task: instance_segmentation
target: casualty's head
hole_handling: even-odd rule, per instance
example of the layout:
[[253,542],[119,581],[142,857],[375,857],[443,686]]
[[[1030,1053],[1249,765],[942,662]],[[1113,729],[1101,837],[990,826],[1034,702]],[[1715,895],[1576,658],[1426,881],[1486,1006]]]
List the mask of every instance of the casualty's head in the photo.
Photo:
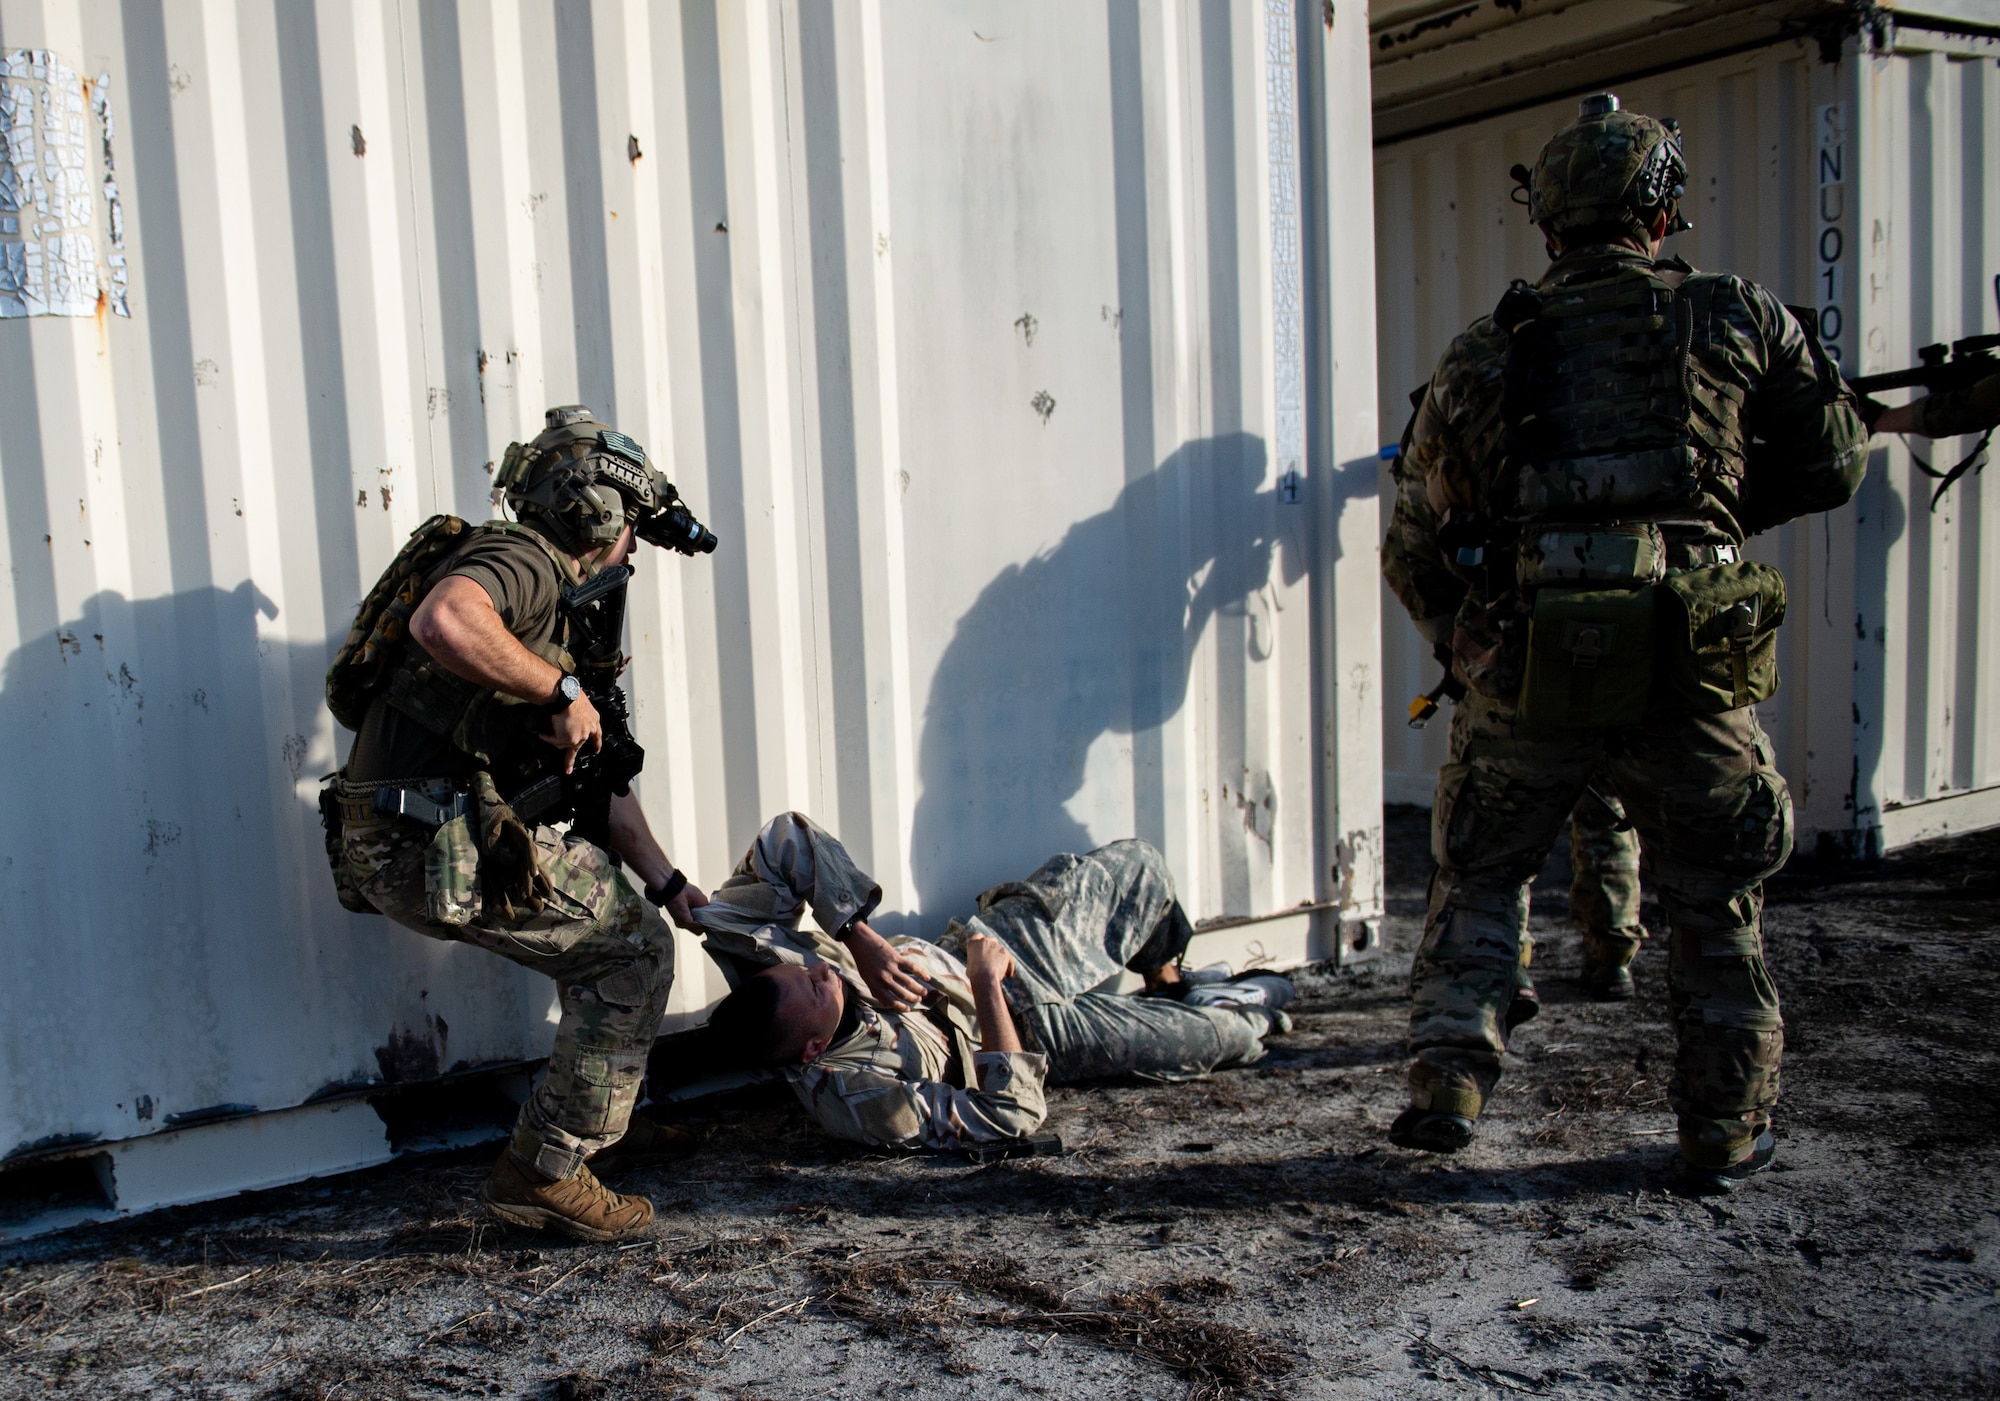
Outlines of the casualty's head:
[[765,1066],[799,1064],[813,1061],[833,1043],[845,1009],[846,985],[831,964],[823,962],[807,967],[784,963],[758,972],[726,996],[712,1012],[707,1026],[716,1051],[726,1063],[738,1066]]
[[621,544],[629,547],[631,532],[664,507],[675,491],[663,474],[653,467],[639,443],[596,419],[588,406],[570,405],[548,409],[545,430],[529,444],[510,444],[495,479],[495,489],[518,519],[535,527],[560,549],[579,558],[616,553]]
[[[1577,119],[1556,133],[1543,148],[1532,171],[1518,164],[1510,172],[1524,193],[1530,216],[1555,248],[1663,237],[1692,227],[1679,211],[1688,176],[1678,124],[1623,110],[1616,95],[1606,92],[1583,98]],[[1664,217],[1664,233],[1654,233]]]

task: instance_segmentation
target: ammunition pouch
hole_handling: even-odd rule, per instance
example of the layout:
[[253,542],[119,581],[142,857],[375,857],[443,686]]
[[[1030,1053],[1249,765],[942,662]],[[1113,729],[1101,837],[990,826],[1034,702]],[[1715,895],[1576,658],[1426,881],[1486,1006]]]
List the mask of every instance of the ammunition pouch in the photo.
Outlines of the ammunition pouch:
[[1779,689],[1775,635],[1786,613],[1786,586],[1778,569],[1751,561],[1740,561],[1672,575],[1660,585],[1660,663],[1665,681],[1682,703],[1698,713],[1720,713],[1763,702]]
[[469,816],[462,812],[438,826],[425,852],[426,913],[433,922],[459,928],[471,922],[477,911],[477,893],[480,859]]
[[1655,588],[1643,586],[1622,588],[1541,588],[1535,596],[1518,710],[1518,722],[1530,732],[1612,728],[1635,724],[1643,717],[1651,697]]

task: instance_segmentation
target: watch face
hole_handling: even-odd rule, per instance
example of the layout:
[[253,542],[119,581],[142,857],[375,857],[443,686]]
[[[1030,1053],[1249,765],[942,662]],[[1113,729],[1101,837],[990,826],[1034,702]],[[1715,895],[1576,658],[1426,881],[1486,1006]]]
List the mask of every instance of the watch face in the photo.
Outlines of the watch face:
[[559,690],[561,695],[566,701],[573,702],[582,694],[579,679],[572,675],[565,675],[559,685]]

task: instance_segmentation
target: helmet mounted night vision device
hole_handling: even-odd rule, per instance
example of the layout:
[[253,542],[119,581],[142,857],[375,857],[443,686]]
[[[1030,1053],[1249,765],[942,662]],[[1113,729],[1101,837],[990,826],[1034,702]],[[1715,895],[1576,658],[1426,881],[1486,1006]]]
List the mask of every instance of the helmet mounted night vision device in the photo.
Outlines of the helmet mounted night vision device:
[[673,484],[651,464],[639,443],[596,419],[588,406],[570,405],[548,409],[545,430],[529,444],[510,443],[495,478],[494,492],[520,519],[541,529],[560,547],[580,556],[615,543],[629,524],[640,540],[689,555],[713,553],[717,537],[686,508]]

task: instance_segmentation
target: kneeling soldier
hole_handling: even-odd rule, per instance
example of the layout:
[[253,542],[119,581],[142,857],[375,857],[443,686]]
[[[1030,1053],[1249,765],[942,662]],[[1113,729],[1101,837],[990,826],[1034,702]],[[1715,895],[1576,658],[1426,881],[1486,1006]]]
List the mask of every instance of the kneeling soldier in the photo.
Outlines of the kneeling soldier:
[[[545,1077],[531,1095],[483,1191],[491,1214],[520,1226],[554,1226],[586,1239],[606,1240],[639,1230],[654,1218],[651,1202],[604,1189],[585,1160],[624,1137],[621,1154],[665,1144],[664,1130],[628,1122],[672,984],[675,940],[659,909],[684,926],[705,897],[667,859],[629,787],[644,759],[626,727],[623,694],[617,689],[627,557],[635,535],[691,553],[714,546],[637,444],[576,406],[549,410],[547,430],[526,447],[512,445],[496,482],[518,518],[477,525],[440,515],[419,529],[371,593],[327,677],[329,707],[357,736],[345,767],[321,798],[342,903],[433,937],[472,944],[554,978],[562,1011]],[[643,900],[620,863],[645,884]]]

